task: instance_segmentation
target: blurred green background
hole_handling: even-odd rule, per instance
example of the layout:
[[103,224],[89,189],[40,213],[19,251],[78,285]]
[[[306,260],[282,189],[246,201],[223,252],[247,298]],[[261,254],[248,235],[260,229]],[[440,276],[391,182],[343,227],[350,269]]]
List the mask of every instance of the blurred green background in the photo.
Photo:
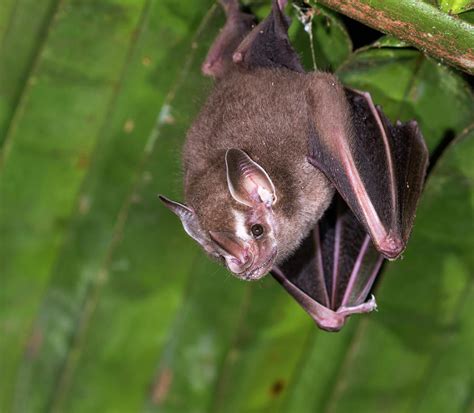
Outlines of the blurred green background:
[[[340,334],[318,331],[312,321],[270,276],[258,283],[240,282],[208,259],[184,233],[178,220],[157,201],[157,192],[181,199],[180,150],[186,131],[213,83],[200,75],[200,64],[225,18],[214,1],[130,0],[2,0],[0,7],[0,395],[0,412],[382,412],[473,412],[474,399],[474,97],[464,76],[388,36],[353,53],[351,40],[339,16],[317,6],[311,31],[317,64],[325,70],[335,70],[346,84],[370,92],[392,120],[416,118],[437,161],[428,182],[404,259],[388,264],[376,291],[379,312],[352,318]],[[291,28],[291,37],[307,68],[312,68],[310,38],[296,18]],[[262,16],[268,11],[269,2],[253,1],[253,10]]]

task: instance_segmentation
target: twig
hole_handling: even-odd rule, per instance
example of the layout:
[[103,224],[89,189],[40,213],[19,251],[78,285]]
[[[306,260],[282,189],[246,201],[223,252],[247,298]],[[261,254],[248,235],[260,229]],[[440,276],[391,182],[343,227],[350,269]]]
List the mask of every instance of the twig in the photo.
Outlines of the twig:
[[393,35],[408,42],[424,52],[442,61],[458,68],[470,74],[474,74],[474,26],[454,16],[441,12],[437,8],[418,0],[316,0],[320,3],[382,32]]

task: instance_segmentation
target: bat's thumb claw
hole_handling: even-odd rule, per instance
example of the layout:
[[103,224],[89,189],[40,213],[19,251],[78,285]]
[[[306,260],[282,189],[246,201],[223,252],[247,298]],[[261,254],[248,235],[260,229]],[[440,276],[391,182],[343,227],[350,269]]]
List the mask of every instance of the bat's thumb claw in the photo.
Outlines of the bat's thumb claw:
[[395,236],[390,232],[380,243],[379,248],[383,255],[387,258],[391,260],[398,258],[405,248],[405,244],[401,238],[397,236]]
[[376,297],[372,294],[370,298],[370,299],[367,304],[370,304],[368,305],[372,306],[372,311],[378,311],[378,307],[375,298]]
[[232,58],[234,63],[239,63],[243,61],[243,54],[241,52],[237,52],[233,54]]

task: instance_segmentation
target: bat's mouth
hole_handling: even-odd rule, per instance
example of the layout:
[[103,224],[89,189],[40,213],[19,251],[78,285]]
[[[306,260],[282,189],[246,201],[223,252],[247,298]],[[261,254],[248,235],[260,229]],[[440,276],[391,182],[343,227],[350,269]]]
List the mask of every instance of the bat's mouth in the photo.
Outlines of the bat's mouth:
[[259,264],[253,268],[242,273],[236,275],[240,278],[247,281],[252,281],[257,280],[261,278],[270,271],[276,258],[277,254],[277,248],[275,247],[272,251],[268,259],[261,264]]

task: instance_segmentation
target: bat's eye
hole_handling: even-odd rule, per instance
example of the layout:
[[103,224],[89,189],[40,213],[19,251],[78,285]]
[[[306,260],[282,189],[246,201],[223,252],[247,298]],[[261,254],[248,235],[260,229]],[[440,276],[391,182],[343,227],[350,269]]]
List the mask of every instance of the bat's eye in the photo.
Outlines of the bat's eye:
[[258,239],[259,238],[263,235],[264,231],[264,229],[262,225],[258,224],[254,224],[251,228],[251,232],[254,238]]

